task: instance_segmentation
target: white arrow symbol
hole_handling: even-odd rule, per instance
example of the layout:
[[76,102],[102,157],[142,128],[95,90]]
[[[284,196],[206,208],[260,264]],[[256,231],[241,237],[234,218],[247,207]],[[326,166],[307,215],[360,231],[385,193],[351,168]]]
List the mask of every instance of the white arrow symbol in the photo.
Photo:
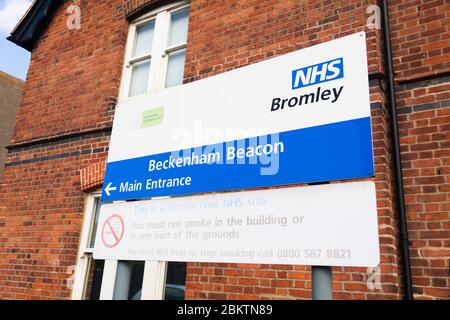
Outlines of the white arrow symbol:
[[105,190],[105,194],[106,192],[107,196],[110,196],[110,191],[114,191],[118,188],[114,187],[111,187],[112,183],[111,181],[106,187]]

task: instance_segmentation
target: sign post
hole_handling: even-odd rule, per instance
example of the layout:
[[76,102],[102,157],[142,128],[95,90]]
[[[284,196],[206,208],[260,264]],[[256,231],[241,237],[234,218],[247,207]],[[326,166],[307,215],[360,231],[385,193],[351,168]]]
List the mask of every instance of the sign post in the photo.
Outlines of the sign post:
[[132,267],[130,261],[118,261],[116,276],[113,295],[113,300],[127,300],[128,296],[131,278]]

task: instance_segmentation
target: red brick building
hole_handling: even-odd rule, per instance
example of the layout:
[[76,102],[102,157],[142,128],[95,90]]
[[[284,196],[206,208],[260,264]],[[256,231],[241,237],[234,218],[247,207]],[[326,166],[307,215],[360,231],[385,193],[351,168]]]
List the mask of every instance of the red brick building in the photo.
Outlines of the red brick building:
[[[381,258],[380,269],[369,271],[365,268],[333,268],[334,297],[340,299],[401,299],[407,291],[409,269],[414,299],[449,299],[450,290],[450,2],[443,0],[392,0],[388,5],[398,127],[404,195],[409,241],[410,266],[401,248],[406,242],[399,229],[401,214],[398,204],[399,184],[396,178],[393,128],[390,121],[389,78],[383,23],[377,28],[377,21],[383,21],[383,1],[291,0],[214,1],[198,0],[183,2],[159,0],[45,1],[37,0],[12,33],[10,39],[33,53],[14,131],[0,184],[0,299],[29,299],[112,298],[111,288],[114,284],[114,262],[93,261],[90,242],[98,199],[96,191],[101,188],[114,112],[123,84],[124,62],[134,64],[127,53],[127,38],[136,30],[136,22],[145,17],[162,19],[164,15],[186,27],[188,31],[180,52],[184,60],[184,73],[177,74],[175,81],[191,82],[319,43],[360,31],[366,31],[370,84]],[[311,268],[305,266],[199,263],[146,265],[134,263],[129,298],[136,298],[143,284],[154,283],[150,298],[163,298],[164,288],[175,296],[185,289],[185,299],[307,299],[311,297]],[[78,12],[81,19],[77,28]]]

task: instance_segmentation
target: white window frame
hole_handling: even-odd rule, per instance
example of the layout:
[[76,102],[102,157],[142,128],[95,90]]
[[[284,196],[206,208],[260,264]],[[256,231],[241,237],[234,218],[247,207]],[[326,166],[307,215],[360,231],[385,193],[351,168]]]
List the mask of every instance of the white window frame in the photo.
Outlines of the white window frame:
[[[179,1],[158,8],[149,12],[131,23],[129,28],[128,37],[120,87],[119,102],[126,101],[144,95],[150,94],[164,89],[165,87],[168,59],[169,53],[186,48],[186,42],[178,44],[172,46],[168,46],[168,37],[170,33],[170,14],[183,9],[189,7],[189,1]],[[146,93],[129,97],[131,83],[132,65],[150,58],[149,80],[147,84],[147,89]],[[153,20],[155,21],[153,45],[150,53],[142,55],[137,57],[133,57],[133,50],[136,39],[136,31],[138,27]]]
[[90,244],[96,209],[96,204],[101,195],[101,191],[99,190],[86,195],[84,218],[80,238],[76,267],[73,280],[72,293],[72,300],[84,300],[87,286],[89,268],[92,258],[93,248],[90,248]]

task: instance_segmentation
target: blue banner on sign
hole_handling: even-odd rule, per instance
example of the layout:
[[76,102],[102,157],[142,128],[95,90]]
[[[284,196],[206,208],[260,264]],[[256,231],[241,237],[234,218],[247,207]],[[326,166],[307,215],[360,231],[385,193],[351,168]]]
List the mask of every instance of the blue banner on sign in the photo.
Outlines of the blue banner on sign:
[[261,136],[211,145],[108,163],[102,195],[102,202],[148,198],[162,196],[175,196],[189,194],[253,188],[369,177],[374,175],[372,143],[370,117],[358,119]]

